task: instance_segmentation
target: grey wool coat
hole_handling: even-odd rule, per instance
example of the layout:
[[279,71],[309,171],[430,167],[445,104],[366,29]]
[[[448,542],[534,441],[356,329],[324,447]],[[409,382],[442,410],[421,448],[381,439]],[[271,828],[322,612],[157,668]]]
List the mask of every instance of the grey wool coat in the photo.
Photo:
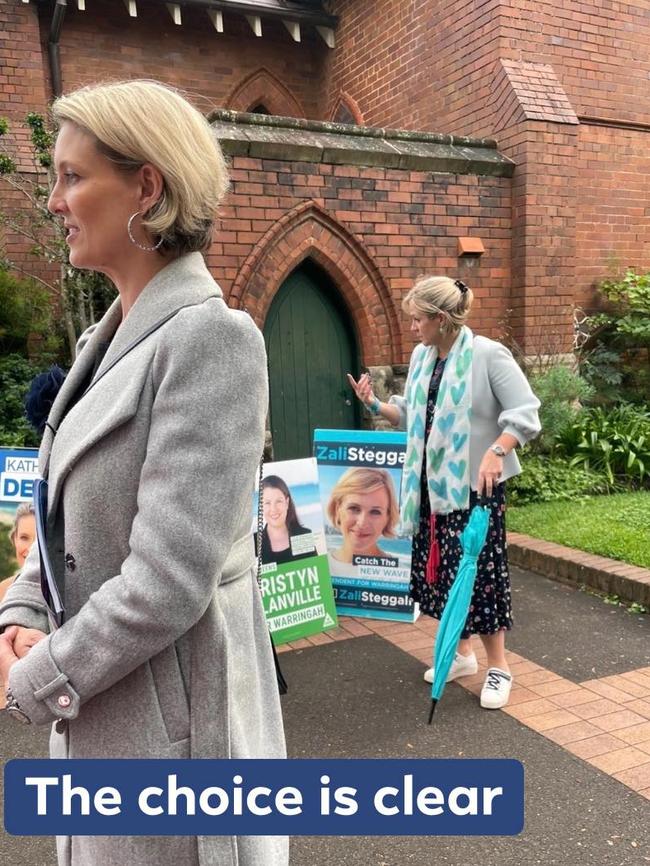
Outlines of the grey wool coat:
[[[228,309],[200,254],[192,253],[169,264],[144,289],[122,324],[119,298],[88,337],[54,403],[40,452],[40,469],[49,482],[49,549],[66,608],[66,622],[12,666],[9,682],[15,698],[36,724],[52,723],[51,757],[90,758],[236,758],[285,756],[282,720],[268,633],[256,583],[251,521],[252,490],[262,449],[267,402],[266,361],[262,336],[246,313]],[[58,839],[59,864],[67,866],[287,866],[288,845],[285,837],[208,837],[62,837]],[[37,548],[35,544],[19,577],[0,608],[0,627],[15,624],[49,630],[40,588]],[[111,342],[84,395],[65,413],[69,403],[93,368],[101,346]]]

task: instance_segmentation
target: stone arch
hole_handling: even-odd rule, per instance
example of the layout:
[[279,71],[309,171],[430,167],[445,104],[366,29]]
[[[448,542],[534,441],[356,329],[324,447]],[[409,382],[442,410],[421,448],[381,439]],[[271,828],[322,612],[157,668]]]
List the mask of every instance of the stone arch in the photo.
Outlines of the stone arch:
[[259,325],[263,326],[271,301],[286,277],[309,257],[327,274],[339,291],[351,314],[363,362],[367,366],[390,364],[394,358],[402,356],[402,338],[397,309],[388,288],[376,265],[361,243],[326,211],[313,201],[306,201],[289,211],[269,229],[256,245],[243,264],[233,284],[229,299],[231,306],[246,308]]
[[260,68],[237,85],[226,102],[226,107],[232,110],[245,112],[261,103],[274,115],[303,118],[305,115],[304,110],[297,99],[284,84],[265,68]]
[[336,102],[331,114],[330,120],[333,122],[348,123],[363,125],[364,121],[363,115],[359,106],[355,99],[346,92],[340,91]]

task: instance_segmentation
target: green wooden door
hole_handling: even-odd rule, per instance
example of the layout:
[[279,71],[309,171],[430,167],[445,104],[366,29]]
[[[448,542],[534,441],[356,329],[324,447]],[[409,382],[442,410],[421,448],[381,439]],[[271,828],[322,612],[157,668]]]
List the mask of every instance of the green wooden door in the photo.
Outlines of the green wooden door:
[[356,342],[349,323],[349,317],[317,268],[307,263],[288,276],[278,291],[271,305],[264,328],[264,334],[269,358],[270,414],[274,459],[279,460],[310,456],[312,452],[313,429],[320,428],[355,429],[359,420],[357,402],[346,378],[346,372],[358,373]]

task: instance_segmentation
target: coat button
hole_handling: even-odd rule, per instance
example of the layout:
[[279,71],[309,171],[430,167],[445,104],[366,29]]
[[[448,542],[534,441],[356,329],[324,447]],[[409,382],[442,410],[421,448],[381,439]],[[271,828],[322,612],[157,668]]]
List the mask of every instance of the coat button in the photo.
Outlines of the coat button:
[[70,572],[74,571],[76,567],[76,561],[74,556],[70,553],[65,553],[65,566]]
[[57,703],[60,708],[65,709],[69,707],[71,703],[71,699],[69,695],[65,694],[61,694],[57,699]]

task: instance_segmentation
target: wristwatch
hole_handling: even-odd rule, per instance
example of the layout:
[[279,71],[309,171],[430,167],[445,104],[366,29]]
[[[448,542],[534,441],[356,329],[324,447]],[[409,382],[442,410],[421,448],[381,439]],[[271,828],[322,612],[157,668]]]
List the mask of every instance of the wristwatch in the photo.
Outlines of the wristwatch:
[[13,695],[10,688],[7,688],[6,693],[6,703],[5,710],[11,717],[23,724],[31,724],[31,720],[27,714],[21,709],[19,703]]
[[503,447],[500,444],[496,443],[490,446],[490,450],[498,456],[502,458],[506,456],[506,453]]

